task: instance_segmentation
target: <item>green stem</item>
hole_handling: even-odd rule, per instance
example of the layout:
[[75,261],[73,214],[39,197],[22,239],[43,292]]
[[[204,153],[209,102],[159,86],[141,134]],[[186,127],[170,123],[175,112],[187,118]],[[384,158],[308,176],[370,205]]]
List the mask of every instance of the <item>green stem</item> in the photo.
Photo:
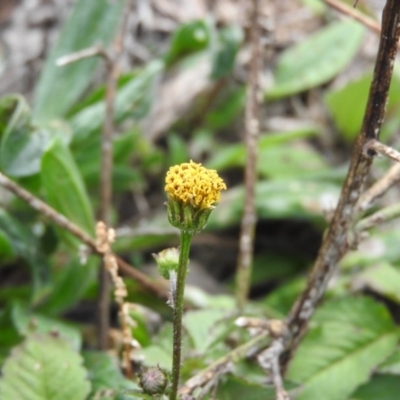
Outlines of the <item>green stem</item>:
[[172,376],[172,386],[170,394],[170,400],[176,400],[179,383],[181,362],[182,323],[183,307],[186,276],[188,268],[189,255],[191,242],[193,233],[182,230],[180,238],[180,252],[176,288],[174,299],[173,320],[173,353]]

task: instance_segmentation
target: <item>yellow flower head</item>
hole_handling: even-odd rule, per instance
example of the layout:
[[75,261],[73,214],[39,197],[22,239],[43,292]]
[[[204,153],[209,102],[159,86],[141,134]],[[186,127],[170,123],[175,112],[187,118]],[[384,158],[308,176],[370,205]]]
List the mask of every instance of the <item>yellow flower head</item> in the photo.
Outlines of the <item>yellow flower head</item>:
[[185,205],[189,205],[193,207],[202,209],[207,208],[211,208],[219,202],[220,198],[220,192],[226,189],[226,186],[215,170],[211,170],[204,167],[200,164],[194,163],[191,159],[190,163],[184,163],[171,167],[167,173],[165,190],[171,199],[183,202]]

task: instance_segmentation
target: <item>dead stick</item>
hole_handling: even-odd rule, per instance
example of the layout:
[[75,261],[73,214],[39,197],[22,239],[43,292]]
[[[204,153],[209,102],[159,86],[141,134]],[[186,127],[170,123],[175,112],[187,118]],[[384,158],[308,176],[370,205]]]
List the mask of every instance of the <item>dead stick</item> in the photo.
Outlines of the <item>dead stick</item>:
[[241,228],[239,244],[239,252],[237,265],[236,282],[236,297],[239,310],[242,311],[248,296],[250,284],[251,269],[253,256],[254,234],[257,220],[255,208],[255,190],[257,175],[256,171],[257,153],[257,148],[259,132],[259,110],[258,97],[259,85],[258,78],[260,67],[260,39],[258,19],[259,9],[259,0],[252,0],[251,5],[251,28],[250,32],[251,48],[251,56],[249,70],[249,81],[247,89],[247,97],[245,113],[245,135],[247,155],[246,155],[245,178],[245,200],[243,214],[241,222]]
[[398,0],[388,0],[383,11],[381,38],[368,100],[361,131],[354,148],[348,173],[342,189],[341,195],[331,223],[325,235],[306,288],[292,309],[288,319],[289,328],[292,334],[292,340],[288,347],[292,355],[308,323],[325,291],[329,280],[335,271],[338,262],[348,248],[347,235],[357,203],[362,191],[363,185],[369,172],[375,152],[371,151],[364,151],[366,143],[371,139],[379,140],[379,134],[382,122],[384,118],[388,94],[400,33],[400,4]]

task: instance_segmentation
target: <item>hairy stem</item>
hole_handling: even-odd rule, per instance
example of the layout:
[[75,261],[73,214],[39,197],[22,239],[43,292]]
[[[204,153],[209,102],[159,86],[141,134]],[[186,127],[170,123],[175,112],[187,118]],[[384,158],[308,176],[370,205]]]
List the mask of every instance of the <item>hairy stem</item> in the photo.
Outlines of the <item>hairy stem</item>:
[[176,400],[179,383],[181,362],[182,329],[182,321],[184,297],[185,284],[188,266],[190,247],[193,235],[191,232],[185,231],[181,231],[180,244],[180,252],[176,288],[174,301],[173,322],[173,353],[172,376],[172,386],[170,396],[170,400]]

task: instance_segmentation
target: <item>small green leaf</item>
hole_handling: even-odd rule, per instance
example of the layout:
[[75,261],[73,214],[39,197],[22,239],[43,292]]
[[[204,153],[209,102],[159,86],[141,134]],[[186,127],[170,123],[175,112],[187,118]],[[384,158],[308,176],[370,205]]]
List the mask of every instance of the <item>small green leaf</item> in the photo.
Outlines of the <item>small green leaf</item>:
[[360,46],[364,30],[362,25],[352,20],[348,20],[333,23],[327,27],[321,29],[311,36],[285,51],[279,58],[275,75],[275,83],[266,93],[267,99],[275,99],[291,95],[306,90],[324,83],[335,77],[352,59],[358,50]]
[[34,116],[37,120],[42,121],[64,116],[71,106],[75,103],[91,82],[91,78],[102,60],[94,57],[78,61],[62,67],[56,66],[56,60],[61,57],[82,50],[100,43],[107,45],[112,39],[124,6],[124,0],[118,0],[111,2],[107,0],[80,0],[75,3],[72,13],[60,32],[58,41],[48,57],[35,92],[34,107]]
[[168,147],[168,166],[177,165],[187,161],[188,157],[187,145],[185,141],[184,141],[182,137],[174,133],[170,133],[167,137]]
[[213,47],[213,62],[211,75],[212,79],[220,79],[229,75],[232,71],[234,66],[237,53],[243,40],[243,33],[241,29],[238,25],[232,25],[225,27],[218,32],[218,36],[216,42]]
[[0,380],[0,399],[5,400],[85,400],[90,392],[90,384],[86,377],[87,373],[82,364],[82,359],[78,353],[74,352],[64,340],[50,335],[36,334],[28,337],[20,346],[13,349],[12,353],[5,362],[2,370],[3,374]]
[[[77,166],[72,156],[68,147],[59,140],[55,140],[45,152],[42,159],[41,172],[41,180],[46,193],[46,197],[49,204],[73,222],[80,226],[86,233],[91,234],[94,232],[94,220],[91,207],[86,190]],[[68,241],[75,244],[77,246],[79,242],[69,234],[64,233]]]
[[169,66],[179,58],[204,49],[208,46],[210,39],[210,30],[207,22],[203,20],[191,22],[180,26],[174,34],[171,40],[170,48],[165,59],[167,65]]
[[289,368],[287,378],[300,384],[300,392],[296,399],[301,400],[320,400],[322,392],[325,400],[344,400],[360,385],[367,382],[372,371],[395,350],[398,339],[398,333],[396,327],[384,305],[366,297],[348,298],[327,302],[317,311],[313,321],[318,325],[311,329],[297,350]]

